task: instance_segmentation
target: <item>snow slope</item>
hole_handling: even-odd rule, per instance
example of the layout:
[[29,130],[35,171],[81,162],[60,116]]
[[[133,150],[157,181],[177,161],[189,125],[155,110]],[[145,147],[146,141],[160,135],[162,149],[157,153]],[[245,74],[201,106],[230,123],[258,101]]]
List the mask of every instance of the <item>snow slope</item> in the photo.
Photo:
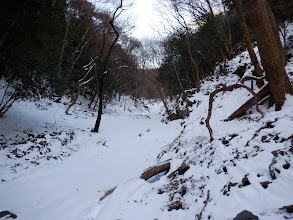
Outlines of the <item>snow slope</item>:
[[[177,121],[184,128],[171,144],[165,146],[158,156],[157,163],[171,159],[171,167],[168,173],[159,180],[153,183],[149,183],[139,179],[139,175],[120,183],[113,193],[100,203],[97,209],[98,214],[95,220],[106,219],[141,219],[145,220],[152,219],[166,220],[171,219],[206,219],[223,220],[232,219],[243,210],[248,210],[263,220],[272,220],[288,218],[293,218],[291,214],[279,208],[293,204],[293,114],[293,96],[288,95],[287,100],[281,111],[275,112],[273,107],[269,108],[267,103],[261,106],[261,110],[266,114],[263,118],[253,107],[246,115],[228,122],[227,117],[252,96],[244,89],[238,89],[232,92],[227,92],[217,95],[214,102],[212,117],[210,122],[214,133],[214,141],[210,142],[209,134],[204,122],[207,115],[209,97],[208,94],[215,89],[218,84],[222,83],[228,85],[238,83],[240,79],[235,75],[230,74],[239,66],[250,62],[247,51],[228,63],[230,75],[225,76],[213,77],[202,84],[201,92],[190,97],[190,101],[194,102],[189,119]],[[186,164],[190,167],[185,173],[174,178],[167,177],[182,164]],[[292,82],[293,58],[286,67]],[[248,64],[246,75],[252,72]]]

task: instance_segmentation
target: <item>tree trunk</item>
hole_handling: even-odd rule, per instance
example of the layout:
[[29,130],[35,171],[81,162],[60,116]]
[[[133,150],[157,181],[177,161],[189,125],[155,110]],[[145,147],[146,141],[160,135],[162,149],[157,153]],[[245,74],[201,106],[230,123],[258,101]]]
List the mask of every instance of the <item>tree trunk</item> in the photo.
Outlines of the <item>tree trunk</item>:
[[[279,30],[277,25],[273,14],[269,4],[267,0],[265,0],[264,3],[266,7],[267,13],[267,14],[269,17],[270,22],[272,29],[274,35],[277,41],[277,43],[278,49],[284,53],[282,45],[280,39],[279,34]],[[284,55],[283,57],[283,63],[284,67],[286,65],[286,61]]]
[[206,2],[209,8],[210,12],[212,16],[213,17],[214,17],[214,13],[211,5],[210,0],[206,0]]
[[269,83],[271,96],[276,106],[276,110],[280,110],[285,100],[285,94],[293,92],[290,82],[283,64],[285,59],[278,32],[277,26],[274,19],[271,9],[269,8],[267,0],[246,0],[247,6],[255,36],[258,44],[259,51],[264,69],[266,73],[266,77]]
[[99,130],[100,123],[101,121],[103,106],[103,93],[104,85],[104,81],[106,74],[102,74],[102,76],[100,80],[98,81],[100,82],[99,89],[99,104],[98,115],[93,132],[98,132]]
[[[116,15],[121,8],[122,11],[123,4],[123,0],[120,0],[120,4],[116,9],[113,14],[112,18],[109,23],[110,23],[111,27],[114,32],[116,36],[109,48],[109,50],[103,64],[103,68],[105,72],[101,75],[99,91],[99,106],[98,115],[93,132],[98,132],[101,120],[103,105],[103,97],[104,83],[107,72],[107,64],[108,62],[114,46],[117,42],[120,36],[120,34],[116,28],[114,24],[115,19],[117,18]],[[97,68],[99,69],[99,65]]]
[[[248,29],[246,23],[245,18],[240,2],[240,0],[232,0],[234,1],[234,5],[237,12],[238,18],[245,42],[248,50],[251,61],[254,67],[255,75],[259,77],[261,77],[263,73],[263,71],[260,66],[253,48]],[[263,85],[263,81],[259,81],[258,84],[259,88]]]
[[57,78],[60,79],[62,75],[62,69],[63,57],[66,45],[67,45],[67,41],[69,26],[69,20],[67,20],[66,23],[65,33],[64,36],[61,48],[59,60],[58,65],[57,74]]
[[200,91],[200,80],[198,67],[192,55],[191,49],[190,46],[190,42],[189,33],[187,30],[186,37],[186,41],[188,52],[192,65],[192,71],[194,79],[195,79],[195,73],[193,67],[195,68],[196,72],[196,79],[195,83],[198,94]]
[[283,38],[284,45],[285,61],[285,65],[287,64],[288,60],[288,46],[286,41],[287,37],[287,30],[288,32],[286,23],[285,21],[282,25],[283,31],[282,29],[281,34]]

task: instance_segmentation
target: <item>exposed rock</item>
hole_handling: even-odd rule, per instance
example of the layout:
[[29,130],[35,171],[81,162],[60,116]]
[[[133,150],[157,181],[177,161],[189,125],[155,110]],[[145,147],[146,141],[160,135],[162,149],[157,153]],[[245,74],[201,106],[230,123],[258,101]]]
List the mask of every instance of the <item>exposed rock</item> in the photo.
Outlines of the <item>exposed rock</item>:
[[272,156],[276,156],[274,157],[278,156],[278,150],[277,150],[270,152],[274,155]]
[[181,191],[181,196],[183,197],[187,192],[187,187],[186,186],[182,186]]
[[176,201],[172,202],[169,206],[168,211],[171,211],[175,209],[176,210],[183,209],[183,205],[181,201],[177,200],[179,201]]
[[232,220],[258,220],[259,218],[252,213],[246,210],[245,210],[241,212]]
[[289,213],[293,213],[293,205],[288,205],[290,206],[285,206],[279,209],[281,210],[285,210]]
[[286,162],[287,163],[283,165],[284,170],[285,169],[289,169],[290,167],[290,163]]
[[180,119],[184,119],[188,117],[190,113],[189,109],[188,108],[181,110],[182,109],[176,110],[176,113],[173,113],[168,116],[168,119],[171,121]]
[[261,182],[262,187],[265,189],[267,188],[270,183],[273,183],[269,181],[263,181],[265,182]]
[[245,176],[242,180],[242,184],[243,188],[245,186],[247,186],[251,184],[246,174]]
[[169,115],[168,118],[170,121],[181,119],[184,119],[178,114],[173,113]]
[[178,175],[183,175],[190,167],[184,163],[182,163],[179,168],[174,171],[170,174],[169,173],[168,178],[172,179],[176,177]]
[[16,219],[17,217],[18,216],[14,214],[9,211],[5,210],[7,211],[4,211],[0,212],[0,218],[7,216],[6,217],[5,219],[11,218]]
[[236,69],[238,70],[236,70],[231,74],[235,74],[239,76],[239,78],[242,78],[244,74],[246,71],[246,65],[242,66],[240,66]]

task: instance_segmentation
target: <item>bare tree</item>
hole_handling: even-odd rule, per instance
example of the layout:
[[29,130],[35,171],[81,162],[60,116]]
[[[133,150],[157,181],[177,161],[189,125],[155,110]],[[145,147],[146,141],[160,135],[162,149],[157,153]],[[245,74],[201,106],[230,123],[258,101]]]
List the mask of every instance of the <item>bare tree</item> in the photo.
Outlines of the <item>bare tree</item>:
[[196,86],[198,93],[200,90],[200,79],[198,66],[194,58],[193,57],[191,50],[191,44],[190,39],[191,31],[183,14],[184,14],[184,6],[179,4],[181,3],[178,1],[171,1],[171,6],[174,12],[174,17],[185,31],[186,45],[189,57],[192,65],[191,66],[192,73],[194,82]]
[[[66,75],[67,79],[70,74],[75,64],[79,59],[84,48],[89,42],[89,40],[85,42],[85,39],[89,32],[90,28],[94,26],[92,16],[96,14],[94,5],[92,3],[82,0],[69,0],[68,3],[68,7],[66,7],[66,22],[63,39],[60,52],[59,61],[58,59],[57,77],[60,78],[62,77],[62,69],[64,57],[64,53],[67,46],[69,42],[72,38],[78,36],[76,32],[80,30],[85,26],[88,27],[84,31],[79,40],[79,44],[72,54],[69,63],[69,69]],[[56,1],[53,1],[53,7]],[[77,23],[77,20],[81,21]],[[64,0],[57,0],[62,1]]]
[[[14,102],[18,100],[19,96],[18,91],[13,89],[11,86],[12,82],[7,82],[7,84],[3,86],[0,87],[0,90],[2,94],[2,99],[0,95],[0,118],[4,116],[4,115],[12,106]],[[3,94],[2,92],[1,90],[3,90]]]
[[160,65],[162,57],[162,52],[163,54],[161,42],[158,40],[154,40],[144,39],[142,42],[142,46],[141,46],[139,54],[140,58],[140,66],[146,79],[150,81],[153,85],[156,90],[159,94],[161,100],[165,108],[166,113],[169,115],[170,113],[166,97],[163,86],[156,80],[157,74],[158,76],[158,71],[157,69]]
[[114,31],[115,35],[115,37],[108,51],[108,53],[103,63],[104,68],[105,72],[101,75],[101,77],[99,81],[99,106],[98,115],[93,132],[98,132],[99,130],[101,120],[103,105],[103,96],[104,82],[107,72],[107,68],[106,66],[112,52],[112,50],[114,46],[117,42],[119,38],[120,34],[114,24],[114,22],[123,10],[123,0],[120,0],[120,4],[119,5],[115,10],[113,14],[112,18],[109,22],[113,31]]

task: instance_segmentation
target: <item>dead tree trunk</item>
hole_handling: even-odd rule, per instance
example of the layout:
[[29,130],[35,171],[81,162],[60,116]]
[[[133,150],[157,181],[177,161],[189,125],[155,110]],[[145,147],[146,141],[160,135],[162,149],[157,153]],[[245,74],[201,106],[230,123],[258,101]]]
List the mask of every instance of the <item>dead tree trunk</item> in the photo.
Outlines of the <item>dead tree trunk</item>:
[[[231,120],[233,119],[239,117],[245,113],[248,109],[255,105],[255,97],[253,97],[250,99],[240,107],[233,113],[227,118]],[[257,93],[257,100],[261,101],[263,99],[267,96],[269,95],[269,87],[270,86],[266,85]]]
[[151,167],[146,170],[141,174],[140,178],[146,180],[147,180],[156,175],[164,171],[169,171],[171,165],[170,162],[168,162],[163,164],[162,164]]
[[[254,67],[255,75],[259,77],[261,77],[263,73],[263,71],[260,66],[253,48],[248,29],[246,23],[245,18],[242,7],[241,8],[240,0],[232,0],[234,1],[234,5],[237,12],[238,18],[245,42],[248,50],[251,61]],[[263,85],[263,81],[256,82],[258,83],[259,88]]]
[[248,0],[246,1],[254,33],[257,41],[260,54],[263,66],[266,73],[266,77],[269,83],[271,96],[273,101],[275,104],[275,109],[280,110],[285,101],[285,95],[288,93],[293,93],[292,87],[287,75],[284,65],[284,55],[280,40],[276,23],[274,17],[270,8],[268,4],[267,0]]

